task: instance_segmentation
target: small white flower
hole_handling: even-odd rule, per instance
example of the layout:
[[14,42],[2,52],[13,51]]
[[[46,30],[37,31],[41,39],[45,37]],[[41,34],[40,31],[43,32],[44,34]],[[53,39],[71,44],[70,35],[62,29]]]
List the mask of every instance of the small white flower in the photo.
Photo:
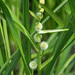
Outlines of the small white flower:
[[40,20],[43,18],[43,14],[40,12],[39,13],[38,11],[37,16]]
[[31,61],[29,64],[29,67],[34,70],[35,69],[37,68],[37,63],[35,61]]
[[41,23],[39,22],[40,23],[36,23],[35,28],[36,31],[40,31],[43,27]]
[[49,47],[48,46],[47,42],[43,41],[44,42],[41,42],[40,46],[41,50],[45,50]]
[[45,4],[45,0],[39,0],[40,5],[41,4]]
[[37,42],[40,42],[42,37],[43,36],[39,34],[35,34],[34,36],[34,40]]

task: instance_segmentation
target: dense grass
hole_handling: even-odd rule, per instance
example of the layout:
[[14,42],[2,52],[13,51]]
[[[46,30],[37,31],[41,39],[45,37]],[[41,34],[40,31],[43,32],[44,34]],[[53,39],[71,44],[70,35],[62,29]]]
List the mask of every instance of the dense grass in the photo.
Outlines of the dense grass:
[[[10,0],[0,0],[0,75],[38,75],[74,75],[75,73],[75,8],[74,10],[75,4],[75,0],[45,0],[45,4],[40,4],[39,1],[41,0]],[[35,61],[37,64],[37,68],[34,70],[33,71],[29,65],[31,61]],[[42,20],[37,14],[40,10],[41,9],[37,6],[40,5],[44,9],[44,13],[40,16],[43,16]],[[42,38],[39,43],[37,42],[35,42],[34,36],[35,34],[42,35]],[[39,21],[43,26],[43,29],[39,31],[36,30],[36,21],[38,25]],[[48,48],[45,50],[41,50],[45,47],[41,48],[41,42],[44,41],[48,44]]]

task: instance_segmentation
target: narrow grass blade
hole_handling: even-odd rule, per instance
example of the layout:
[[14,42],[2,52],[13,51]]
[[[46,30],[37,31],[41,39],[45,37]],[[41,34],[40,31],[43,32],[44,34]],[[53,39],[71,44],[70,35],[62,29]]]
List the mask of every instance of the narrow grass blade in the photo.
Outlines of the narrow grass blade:
[[[57,6],[53,11],[55,13],[56,12],[64,6],[68,1],[69,0],[65,0],[61,3],[59,3],[61,4]],[[50,17],[51,16],[47,16],[42,22],[43,25]]]
[[57,74],[60,75],[70,63],[74,58],[75,61],[75,54],[73,54],[66,62],[59,73]]
[[[75,7],[74,9],[75,5],[75,0],[68,0],[70,8],[71,8],[71,12],[73,13],[75,19],[75,9],[74,11]],[[75,32],[75,26],[71,21],[71,25],[73,26],[74,34]]]
[[75,63],[75,58],[67,67],[65,72],[64,75],[68,75],[68,74],[71,70],[73,66]]
[[[48,65],[45,71],[45,75],[47,74],[48,75],[51,74],[52,67],[53,67],[59,55],[60,55],[60,52],[72,35],[73,33],[72,28],[69,22],[67,22],[64,28],[69,28],[69,31],[66,32],[63,32],[59,36],[58,40],[57,40],[54,50],[53,50],[52,55],[54,55],[54,57],[53,58],[52,61]],[[68,20],[71,20],[73,18],[74,19],[71,14],[71,15]],[[74,22],[74,20],[71,21]],[[55,54],[55,55],[54,54]]]
[[[29,14],[29,0],[23,0],[23,24],[27,31],[30,33],[30,27]],[[27,65],[29,65],[29,63],[31,60],[31,46],[30,42],[27,37],[23,34],[23,49],[25,54],[26,62],[27,60]]]
[[39,34],[43,34],[50,33],[59,32],[68,31],[70,29],[55,29],[53,30],[42,30],[37,33]]
[[7,49],[8,58],[10,58],[11,55],[10,50],[8,38],[7,27],[6,22],[3,18],[3,27],[5,38],[6,49]]
[[2,8],[3,12],[4,15],[9,27],[11,30],[17,42],[18,46],[20,49],[21,54],[23,59],[24,65],[26,69],[26,72],[30,75],[30,72],[25,59],[24,56],[23,49],[22,51],[21,41],[19,35],[15,26],[12,19],[10,14],[6,6],[2,0],[0,0],[0,7]]
[[74,16],[75,19],[75,9],[74,11],[75,7],[74,9],[75,5],[75,0],[68,0],[69,4],[69,5]]
[[0,50],[0,67],[2,67],[4,63],[1,51],[1,48]]
[[[3,31],[3,29],[0,21],[0,32],[1,30],[0,35],[0,40],[1,50],[3,58],[4,64],[6,61],[7,57],[6,48],[4,36]],[[4,42],[4,47],[3,45]],[[3,43],[2,41],[3,39]],[[1,35],[2,35],[2,36],[1,37]],[[5,48],[5,49],[4,50],[4,48]]]
[[45,6],[47,5],[42,5],[42,6],[45,10],[56,22],[62,27],[65,25],[61,19],[50,9]]
[[[10,75],[10,73],[13,69],[19,60],[21,56],[19,51],[16,56],[15,54],[15,56],[9,65],[9,66],[4,73],[4,75]],[[26,71],[26,68],[25,69]],[[30,74],[29,73],[29,75],[30,75]]]
[[38,50],[32,38],[26,29],[19,20],[16,16],[10,9],[8,6],[8,9],[14,22],[18,25],[16,26],[18,29],[19,30],[24,34],[25,34],[25,35],[30,41],[36,51],[38,51]]
[[61,54],[60,59],[58,65],[56,69],[55,75],[58,75],[59,72],[65,63],[69,54],[70,51],[72,47],[72,44],[73,42],[74,40],[73,41],[72,40],[72,38],[70,38],[69,43],[71,40],[72,42],[72,43],[69,44],[71,45],[65,46],[68,48],[65,49],[64,47],[64,52]]
[[[18,50],[16,50],[12,55],[4,64],[0,70],[0,74],[3,72],[9,63],[10,59],[11,61],[14,56],[15,58],[15,55],[19,55],[17,54],[21,52]],[[21,54],[20,55],[21,57]]]
[[35,13],[30,10],[29,9],[30,14],[36,19],[39,20]]

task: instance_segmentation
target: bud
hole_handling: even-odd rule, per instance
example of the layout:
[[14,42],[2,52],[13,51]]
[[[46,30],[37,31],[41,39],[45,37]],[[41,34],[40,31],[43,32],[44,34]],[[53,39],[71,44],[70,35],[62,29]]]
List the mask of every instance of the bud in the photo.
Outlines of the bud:
[[40,20],[43,18],[43,14],[40,12],[39,13],[38,11],[37,16]]
[[41,42],[40,46],[41,50],[45,50],[49,47],[48,46],[47,42],[43,41],[44,42]]
[[42,9],[41,7],[40,12],[43,13],[44,11],[43,7]]
[[39,22],[38,24],[36,21],[35,29],[36,31],[40,31],[43,27],[41,23]]
[[39,0],[40,5],[41,4],[45,4],[45,0]]
[[40,42],[42,37],[43,36],[39,34],[35,34],[34,37],[35,42]]
[[37,68],[37,63],[35,61],[31,61],[29,64],[29,67],[34,70],[35,69]]
[[40,9],[43,8],[39,5],[41,4],[38,4],[38,8]]

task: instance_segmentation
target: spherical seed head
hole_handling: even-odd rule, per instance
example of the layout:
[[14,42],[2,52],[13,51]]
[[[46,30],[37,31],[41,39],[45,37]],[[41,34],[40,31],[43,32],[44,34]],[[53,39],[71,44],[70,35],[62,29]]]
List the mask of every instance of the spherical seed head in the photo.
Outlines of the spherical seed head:
[[43,7],[42,9],[41,7],[40,12],[43,13],[44,11]]
[[34,70],[35,69],[37,68],[37,63],[35,61],[31,61],[29,64],[29,67]]
[[35,42],[40,42],[42,37],[43,36],[39,34],[35,34],[34,37]]
[[48,46],[47,42],[43,41],[44,42],[41,42],[40,46],[41,50],[45,50],[49,47]]
[[45,0],[39,0],[40,5],[41,4],[45,4]]
[[43,14],[40,12],[39,13],[38,11],[37,16],[40,20],[43,18]]
[[36,23],[35,28],[36,31],[40,31],[43,27],[41,23]]

